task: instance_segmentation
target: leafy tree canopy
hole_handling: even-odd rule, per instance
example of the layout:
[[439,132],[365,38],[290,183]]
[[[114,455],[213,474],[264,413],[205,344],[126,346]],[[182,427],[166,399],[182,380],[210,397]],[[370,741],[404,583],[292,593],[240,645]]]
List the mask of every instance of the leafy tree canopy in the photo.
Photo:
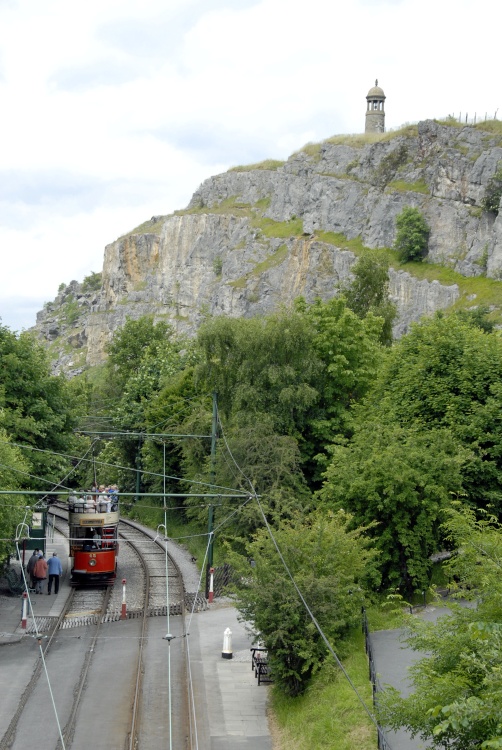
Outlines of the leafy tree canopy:
[[17,336],[5,327],[0,326],[0,426],[4,428],[13,442],[37,449],[30,451],[29,458],[33,475],[32,486],[46,489],[48,484],[39,482],[36,477],[56,482],[69,468],[68,460],[58,453],[70,452],[74,442],[72,431],[76,418],[68,385],[62,376],[52,376],[45,350],[26,332]]
[[502,550],[502,527],[492,518],[476,519],[473,513],[465,509],[461,512],[451,509],[447,517],[446,530],[457,550],[448,567],[459,596],[473,600],[474,606],[451,605],[452,613],[434,623],[417,618],[410,621],[408,641],[412,648],[428,654],[409,669],[414,692],[407,698],[402,698],[396,690],[389,690],[379,700],[382,722],[393,728],[406,727],[414,736],[419,735],[429,747],[465,750],[502,748],[502,581],[501,570]]
[[370,312],[384,320],[381,337],[382,343],[389,346],[392,342],[392,324],[397,314],[396,306],[389,300],[389,283],[388,274],[389,264],[386,258],[376,251],[367,251],[360,256],[352,268],[353,282],[342,290],[345,296],[348,307],[362,319]]
[[[30,470],[30,466],[27,460],[22,456],[21,451],[10,444],[7,433],[0,427],[0,488],[17,490],[22,488],[27,474]],[[14,548],[14,543],[9,541],[15,538],[16,526],[23,520],[24,514],[25,498],[18,495],[2,495],[0,499],[0,564]]]
[[448,428],[459,442],[471,451],[471,460],[465,463],[463,473],[463,485],[470,501],[479,506],[491,503],[502,512],[502,431],[499,418],[502,375],[502,339],[494,334],[487,334],[454,315],[446,317],[439,315],[416,326],[392,348],[371,397],[372,404],[388,419],[393,419],[401,425],[421,429]]
[[425,219],[419,210],[416,208],[405,206],[401,212],[396,218],[396,236],[393,248],[397,251],[400,261],[421,261],[427,251],[430,229]]
[[378,562],[384,587],[398,587],[409,596],[414,592],[428,587],[432,565],[428,557],[439,549],[443,543],[438,522],[442,509],[450,504],[451,492],[458,492],[462,490],[461,470],[468,457],[467,451],[462,450],[449,431],[408,429],[391,422],[383,423],[380,414],[374,415],[368,410],[361,410],[355,423],[354,436],[348,444],[333,446],[331,462],[326,472],[326,480],[320,495],[328,508],[343,508],[353,515],[355,524],[362,525],[377,522],[372,531],[379,554]]
[[[349,531],[350,516],[340,511],[336,514],[315,513],[308,517],[282,524],[274,534],[277,544],[292,576],[318,623],[336,651],[343,650],[343,637],[359,622],[362,599],[362,585],[373,572],[373,555],[362,530]],[[242,569],[244,585],[237,591],[238,607],[247,621],[252,623],[269,651],[269,659],[275,682],[288,695],[298,695],[305,690],[311,677],[319,668],[328,655],[326,646],[299,597],[267,531],[262,528],[248,547],[248,554],[254,561],[254,567]]]

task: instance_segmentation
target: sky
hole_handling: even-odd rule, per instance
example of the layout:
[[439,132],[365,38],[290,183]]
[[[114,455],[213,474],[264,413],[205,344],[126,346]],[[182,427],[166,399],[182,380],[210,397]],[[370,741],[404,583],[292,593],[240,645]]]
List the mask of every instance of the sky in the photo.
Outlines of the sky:
[[44,302],[54,300],[60,285],[101,270],[105,246],[153,216],[184,208],[202,181],[233,166],[254,163],[267,159],[284,159],[309,142],[319,142],[334,135],[364,132],[367,93],[377,78],[385,93],[386,130],[429,118],[464,115],[502,119],[498,6],[495,0],[257,0],[87,0],[80,4],[65,0],[0,0],[0,323],[16,332],[33,326]]

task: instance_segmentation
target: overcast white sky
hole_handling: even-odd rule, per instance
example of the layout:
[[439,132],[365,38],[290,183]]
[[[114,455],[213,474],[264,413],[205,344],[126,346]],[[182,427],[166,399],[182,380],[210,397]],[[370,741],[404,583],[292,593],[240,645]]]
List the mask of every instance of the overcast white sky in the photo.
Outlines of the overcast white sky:
[[154,215],[185,207],[202,180],[238,164],[285,158],[309,141],[318,142],[335,134],[363,132],[367,93],[377,77],[386,94],[386,129],[425,119],[463,113],[493,116],[502,103],[500,83],[500,26],[497,0],[188,0],[0,0],[0,319],[14,331],[34,325],[37,311],[57,294],[58,285],[101,270],[105,245]]

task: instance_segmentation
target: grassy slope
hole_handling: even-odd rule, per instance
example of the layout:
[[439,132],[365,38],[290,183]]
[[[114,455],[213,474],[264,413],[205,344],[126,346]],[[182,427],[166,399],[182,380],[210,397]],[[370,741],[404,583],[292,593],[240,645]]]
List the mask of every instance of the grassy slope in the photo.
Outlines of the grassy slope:
[[[376,731],[371,721],[353,689],[339,668],[330,661],[314,679],[304,695],[297,698],[288,698],[273,689],[271,699],[271,723],[273,730],[274,750],[331,750],[335,748],[339,750],[374,750],[376,746]],[[350,653],[344,661],[344,666],[359,694],[371,712],[372,710],[372,692],[368,677],[368,667],[362,634],[358,631],[352,634],[350,641]]]

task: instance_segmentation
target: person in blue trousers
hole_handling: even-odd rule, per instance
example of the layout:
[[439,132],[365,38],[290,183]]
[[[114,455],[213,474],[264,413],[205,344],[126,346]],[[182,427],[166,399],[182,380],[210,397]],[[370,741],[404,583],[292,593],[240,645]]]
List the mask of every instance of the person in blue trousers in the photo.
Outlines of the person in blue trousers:
[[51,594],[52,583],[54,582],[54,591],[57,596],[59,589],[59,583],[60,577],[63,573],[61,561],[58,557],[56,552],[53,552],[51,559],[50,557],[47,564],[48,566],[48,594]]

